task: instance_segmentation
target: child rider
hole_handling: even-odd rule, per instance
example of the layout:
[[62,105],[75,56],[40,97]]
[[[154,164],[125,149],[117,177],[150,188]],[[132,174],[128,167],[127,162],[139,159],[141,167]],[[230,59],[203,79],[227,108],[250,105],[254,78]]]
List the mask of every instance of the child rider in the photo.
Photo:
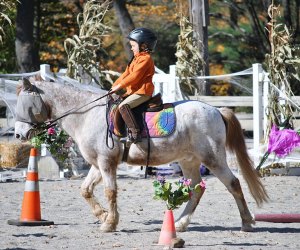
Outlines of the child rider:
[[122,117],[128,128],[128,134],[127,141],[135,143],[141,141],[140,129],[138,124],[131,109],[136,107],[147,101],[151,98],[154,91],[154,85],[152,80],[155,70],[154,63],[151,57],[150,53],[153,52],[157,42],[157,38],[151,30],[146,28],[137,28],[129,33],[128,37],[132,52],[133,52],[133,57],[126,68],[125,72],[114,82],[110,91],[112,93],[124,88],[127,92],[122,96],[126,98],[120,103],[119,108]]

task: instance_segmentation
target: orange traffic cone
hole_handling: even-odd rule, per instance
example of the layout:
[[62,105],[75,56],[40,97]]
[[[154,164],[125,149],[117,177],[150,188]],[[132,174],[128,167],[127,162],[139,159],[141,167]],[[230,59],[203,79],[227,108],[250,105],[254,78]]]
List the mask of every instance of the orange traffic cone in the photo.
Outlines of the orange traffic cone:
[[23,199],[21,215],[19,220],[8,220],[8,224],[12,225],[23,226],[36,226],[53,225],[55,222],[49,221],[41,220],[40,198],[39,187],[38,177],[37,156],[37,148],[31,148],[28,166],[28,170],[26,179],[24,195]]
[[163,224],[162,226],[158,244],[161,245],[171,245],[171,243],[172,239],[176,238],[176,233],[174,220],[173,211],[171,210],[166,210],[165,212]]

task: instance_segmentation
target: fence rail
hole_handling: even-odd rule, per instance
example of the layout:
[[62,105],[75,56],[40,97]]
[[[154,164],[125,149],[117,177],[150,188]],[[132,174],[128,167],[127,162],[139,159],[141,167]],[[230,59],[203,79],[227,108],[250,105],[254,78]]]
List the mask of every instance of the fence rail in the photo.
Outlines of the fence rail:
[[201,101],[216,107],[225,107],[223,106],[230,107],[253,107],[253,96],[189,96],[190,99],[193,100]]
[[[200,101],[216,107],[229,107],[233,108],[242,107],[252,107],[253,109],[253,96],[189,96],[190,99]],[[243,129],[247,131],[253,131],[253,113],[247,113],[237,112],[236,115],[240,122]],[[291,98],[294,102],[299,103],[300,103],[300,96],[295,96]],[[300,120],[295,118],[294,122],[294,126],[296,127],[300,127]],[[295,113],[296,118],[298,118],[297,114]]]

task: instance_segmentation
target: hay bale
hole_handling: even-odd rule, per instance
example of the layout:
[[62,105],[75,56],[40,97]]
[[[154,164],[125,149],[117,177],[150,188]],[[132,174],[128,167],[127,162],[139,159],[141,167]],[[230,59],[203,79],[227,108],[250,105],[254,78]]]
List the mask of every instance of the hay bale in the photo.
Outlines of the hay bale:
[[23,167],[27,167],[30,153],[30,150],[32,146],[28,143],[28,144],[13,142],[0,142],[0,168],[10,168]]

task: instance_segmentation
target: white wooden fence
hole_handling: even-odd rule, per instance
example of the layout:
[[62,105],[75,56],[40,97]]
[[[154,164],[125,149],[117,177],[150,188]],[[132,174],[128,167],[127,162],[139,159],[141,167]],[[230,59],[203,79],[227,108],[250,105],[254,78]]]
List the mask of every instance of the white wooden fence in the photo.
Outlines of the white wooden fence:
[[[175,72],[175,65],[170,65],[170,73],[168,74],[158,70],[153,79],[155,86],[155,93],[161,92],[162,94],[164,102],[172,102],[184,99],[190,99],[202,101],[217,107],[253,107],[253,114],[236,114],[241,123],[243,129],[253,131],[253,144],[254,152],[258,152],[260,144],[264,141],[264,136],[266,129],[266,119],[264,110],[267,105],[268,96],[270,85],[268,74],[263,71],[261,64],[252,64],[252,71],[247,75],[252,75],[253,87],[253,96],[192,96],[185,98],[181,93],[178,81],[179,80]],[[62,81],[75,83],[79,82],[64,76],[62,73],[55,76],[50,70],[50,66],[45,64],[40,66],[40,73],[43,79],[48,80],[55,80],[57,76]],[[6,82],[18,84],[18,82],[9,80],[2,78],[0,73],[0,85],[2,86]],[[207,77],[198,77],[196,78],[205,79],[218,78],[221,76],[211,76]],[[296,103],[300,103],[300,97],[294,97],[293,99]],[[239,73],[232,74],[227,75],[229,76],[234,75],[239,75]],[[22,76],[22,74],[13,74],[18,76]],[[27,73],[26,76],[30,75],[31,73]]]

